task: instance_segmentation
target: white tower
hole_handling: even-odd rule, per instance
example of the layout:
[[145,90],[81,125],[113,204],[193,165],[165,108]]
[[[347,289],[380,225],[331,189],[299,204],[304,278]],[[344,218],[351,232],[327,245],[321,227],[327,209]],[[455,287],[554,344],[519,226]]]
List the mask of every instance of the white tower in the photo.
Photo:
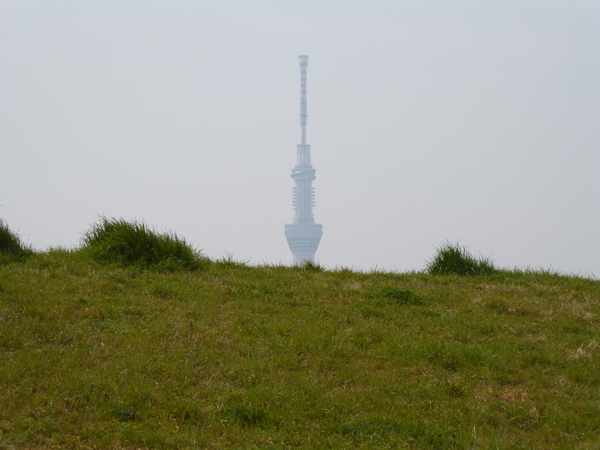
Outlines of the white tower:
[[306,142],[307,110],[307,74],[308,56],[302,54],[299,58],[300,62],[301,84],[300,118],[301,130],[301,142],[297,147],[297,158],[296,165],[292,170],[291,176],[295,182],[293,193],[293,206],[295,213],[293,224],[285,224],[285,234],[288,244],[293,255],[293,263],[300,266],[306,262],[314,262],[314,256],[320,242],[322,234],[322,225],[315,223],[313,215],[314,197],[314,190],[311,183],[315,178],[315,171],[311,164],[310,146]]

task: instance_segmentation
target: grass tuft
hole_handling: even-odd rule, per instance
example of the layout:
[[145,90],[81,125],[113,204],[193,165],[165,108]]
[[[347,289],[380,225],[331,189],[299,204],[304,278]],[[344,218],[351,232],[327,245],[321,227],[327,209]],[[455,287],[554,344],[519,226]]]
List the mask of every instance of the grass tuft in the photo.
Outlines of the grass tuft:
[[294,266],[294,267],[303,271],[315,273],[319,273],[324,271],[325,269],[320,265],[311,261],[305,261],[303,265]]
[[0,262],[4,261],[8,262],[22,259],[26,257],[34,254],[32,249],[24,244],[18,234],[12,231],[4,220],[0,219]]
[[122,266],[136,266],[142,268],[148,268],[152,267],[162,271],[171,272],[177,270],[195,270],[203,268],[207,265],[208,259],[202,256],[200,252],[191,247],[184,239],[180,238],[174,233],[158,233],[140,222],[128,222],[122,219],[108,219],[103,217],[84,234],[83,241],[83,249],[89,252],[95,259],[106,262],[116,263]]
[[117,407],[112,410],[111,413],[119,422],[130,422],[134,421],[138,418],[137,414],[133,411],[127,408],[123,407]]
[[477,258],[472,255],[467,248],[456,244],[445,243],[441,247],[437,248],[437,252],[433,259],[426,262],[426,269],[429,274],[436,275],[489,275],[498,272],[489,258]]
[[385,285],[377,289],[374,293],[375,297],[383,298],[389,300],[389,302],[394,303],[400,305],[410,305],[408,304],[417,305],[422,303],[422,299],[416,293],[411,290],[406,288],[402,288],[394,286],[389,286]]
[[226,422],[235,422],[243,426],[254,426],[259,424],[266,419],[265,411],[261,408],[256,406],[236,405],[235,406],[222,410],[222,415]]

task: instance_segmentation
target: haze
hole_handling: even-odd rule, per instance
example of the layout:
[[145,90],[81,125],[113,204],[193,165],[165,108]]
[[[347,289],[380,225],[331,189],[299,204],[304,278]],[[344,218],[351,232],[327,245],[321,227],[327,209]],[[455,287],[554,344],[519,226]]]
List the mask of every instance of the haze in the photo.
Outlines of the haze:
[[587,276],[600,276],[600,156],[600,3],[592,1],[351,1],[220,0],[192,1],[104,0],[100,2],[22,0],[3,0],[0,4],[0,216],[36,249],[78,246],[82,233],[101,216],[141,220],[159,230],[173,230],[213,258],[228,256],[255,264],[290,264],[292,259],[282,230],[293,219],[291,171],[300,137],[298,54],[308,54],[308,140],[317,174],[315,220],[325,228],[315,261],[329,268],[346,267],[363,270],[421,270],[440,244],[460,242],[477,255],[490,256],[498,267],[541,268]]

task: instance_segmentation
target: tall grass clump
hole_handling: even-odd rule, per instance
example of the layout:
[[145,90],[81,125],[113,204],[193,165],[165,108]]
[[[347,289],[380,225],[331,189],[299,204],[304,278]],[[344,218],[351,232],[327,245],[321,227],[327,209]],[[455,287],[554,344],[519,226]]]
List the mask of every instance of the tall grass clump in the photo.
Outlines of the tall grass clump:
[[32,249],[24,244],[18,235],[10,229],[7,223],[2,219],[0,219],[0,261],[9,261],[21,259],[31,255],[34,253]]
[[428,273],[436,275],[448,275],[452,274],[461,275],[488,275],[498,272],[490,259],[481,257],[477,258],[472,255],[466,247],[456,244],[446,243],[438,248],[435,256],[431,260],[426,262],[426,269]]
[[86,232],[83,237],[83,249],[87,251],[97,260],[115,263],[125,266],[137,266],[143,268],[153,267],[162,270],[193,270],[200,269],[208,263],[208,259],[188,244],[184,239],[180,238],[174,233],[159,233],[149,228],[143,223],[135,221],[129,222],[122,219],[108,219],[103,217]]

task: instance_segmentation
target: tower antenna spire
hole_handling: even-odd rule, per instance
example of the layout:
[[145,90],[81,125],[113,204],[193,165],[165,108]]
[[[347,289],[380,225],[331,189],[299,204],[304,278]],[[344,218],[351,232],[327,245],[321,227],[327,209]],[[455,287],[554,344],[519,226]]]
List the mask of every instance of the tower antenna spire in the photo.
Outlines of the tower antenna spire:
[[308,55],[302,55],[298,57],[300,61],[301,85],[301,89],[300,114],[301,136],[301,145],[306,145],[306,137],[307,115],[307,75]]
[[299,59],[301,79],[300,90],[301,95],[300,102],[301,143],[297,147],[297,154],[296,165],[292,170],[291,176],[295,183],[293,194],[293,208],[295,212],[293,224],[285,224],[285,233],[288,244],[293,255],[293,263],[298,266],[308,262],[314,262],[314,256],[320,242],[322,234],[322,225],[315,223],[313,215],[314,197],[314,190],[311,183],[316,179],[315,170],[311,164],[310,145],[306,143],[307,109],[307,77],[308,55],[300,55]]

